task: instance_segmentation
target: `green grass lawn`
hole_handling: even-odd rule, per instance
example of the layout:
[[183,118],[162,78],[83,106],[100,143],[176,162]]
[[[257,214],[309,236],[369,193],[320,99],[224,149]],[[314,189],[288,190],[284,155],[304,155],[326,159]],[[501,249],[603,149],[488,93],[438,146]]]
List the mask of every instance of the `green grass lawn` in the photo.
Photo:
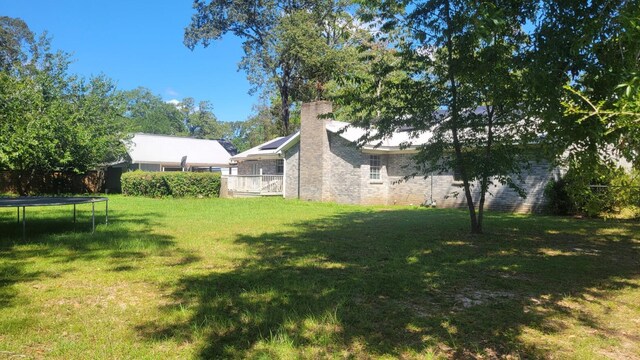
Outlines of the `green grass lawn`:
[[[90,205],[79,206],[78,224],[72,224],[72,207],[27,208],[27,238],[24,242],[14,209],[0,209],[0,358],[208,358],[407,358],[593,358],[640,359],[640,223],[620,220],[590,220],[488,213],[484,236],[469,235],[466,211],[399,207],[364,207],[265,199],[151,199],[114,196],[110,202],[110,225],[99,225],[91,236]],[[98,220],[104,222],[103,204],[96,205]]]

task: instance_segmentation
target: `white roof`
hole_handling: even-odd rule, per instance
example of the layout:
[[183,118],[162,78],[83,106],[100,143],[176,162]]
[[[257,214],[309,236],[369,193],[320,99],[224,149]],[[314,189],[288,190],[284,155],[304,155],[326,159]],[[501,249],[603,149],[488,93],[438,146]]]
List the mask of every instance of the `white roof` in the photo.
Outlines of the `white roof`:
[[[380,152],[411,153],[416,152],[415,148],[419,145],[425,144],[432,136],[432,132],[421,132],[417,133],[410,131],[397,131],[390,136],[380,140],[367,142],[362,148],[363,152],[373,153]],[[279,137],[264,143],[231,157],[232,161],[258,160],[267,159],[282,159],[282,151],[288,148],[299,140],[299,131],[288,137]],[[366,132],[364,128],[352,126],[350,123],[331,120],[326,122],[326,130],[338,135],[350,142],[358,143]]]
[[125,142],[128,153],[133,163],[174,165],[179,166],[183,156],[187,156],[187,162],[188,166],[213,167],[229,167],[230,155],[224,147],[216,140],[197,139],[184,137],[144,134],[138,133],[133,136],[133,138]]
[[[427,143],[432,136],[431,132],[425,131],[416,133],[412,131],[395,131],[392,135],[379,140],[375,140],[365,143],[362,148],[366,151],[397,152],[414,152],[417,146]],[[358,143],[367,132],[364,128],[352,126],[350,123],[332,120],[327,123],[326,129],[331,132],[339,135],[350,142]]]
[[[331,120],[325,122],[326,130],[338,135],[348,141],[356,144],[361,145],[361,150],[366,153],[413,153],[417,152],[417,147],[428,143],[433,136],[433,131],[418,131],[410,129],[405,129],[396,130],[390,135],[378,140],[370,140],[362,144],[363,139],[366,139],[365,135],[375,136],[375,130],[371,130],[368,135],[366,129],[358,127],[346,122]],[[281,151],[298,142],[299,136],[298,132],[286,139],[283,137],[277,138],[248,150],[233,157],[232,160],[263,159],[278,159],[282,158]],[[471,114],[482,114],[486,112],[486,107],[481,106],[467,111]],[[447,116],[447,111],[443,110],[439,110],[435,114],[443,118]],[[525,123],[523,118],[513,125],[521,126]],[[283,144],[277,148],[269,144]],[[502,131],[511,131],[508,127]]]
[[284,137],[279,137],[264,143],[231,157],[231,161],[257,160],[268,159],[281,159],[282,157],[281,152],[297,142],[299,135],[299,131],[291,135]]

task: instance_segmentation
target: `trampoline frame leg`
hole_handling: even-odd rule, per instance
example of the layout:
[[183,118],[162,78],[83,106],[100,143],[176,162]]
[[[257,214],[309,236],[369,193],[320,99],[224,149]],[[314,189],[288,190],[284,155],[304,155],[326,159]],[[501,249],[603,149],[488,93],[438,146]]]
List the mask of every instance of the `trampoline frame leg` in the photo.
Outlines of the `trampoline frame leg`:
[[95,231],[95,202],[92,202],[92,235]]
[[[22,236],[23,240],[26,240],[26,206],[19,206],[16,206],[17,223],[19,227],[21,220],[22,222]],[[103,198],[105,202],[105,225],[108,225],[109,221],[109,207],[107,198]],[[95,219],[95,201],[92,201],[92,234],[95,233],[95,226],[96,228]],[[77,208],[75,202],[73,205],[73,223],[75,224],[77,221]],[[20,208],[22,207],[22,219],[20,213]],[[59,203],[55,205],[60,205]]]

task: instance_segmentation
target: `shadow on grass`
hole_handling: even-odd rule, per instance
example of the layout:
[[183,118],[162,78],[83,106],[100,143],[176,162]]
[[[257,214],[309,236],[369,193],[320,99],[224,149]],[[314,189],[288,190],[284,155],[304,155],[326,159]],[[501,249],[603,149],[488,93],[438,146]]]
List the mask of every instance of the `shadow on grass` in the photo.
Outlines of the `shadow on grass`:
[[[163,309],[167,315],[158,321],[140,326],[138,331],[149,340],[174,339],[179,342],[205,339],[200,358],[289,357],[318,357],[353,356],[357,358],[384,355],[400,357],[431,350],[452,357],[496,356],[545,357],[544,350],[524,343],[519,337],[524,326],[550,332],[559,331],[547,320],[561,313],[572,311],[558,304],[567,295],[599,297],[602,290],[634,286],[630,281],[640,276],[640,244],[637,238],[640,228],[637,223],[576,221],[572,219],[495,214],[488,214],[486,227],[493,233],[480,236],[467,235],[466,212],[444,210],[395,210],[351,212],[317,221],[295,223],[287,230],[254,236],[239,236],[236,241],[251,248],[249,259],[230,272],[183,276],[174,293],[174,302]],[[578,320],[595,329],[602,324],[584,314]],[[189,318],[174,316],[186,309],[193,310]],[[539,303],[547,310],[536,311]]]
[[37,279],[60,276],[60,272],[36,271],[28,271],[28,264],[37,261],[60,263],[68,263],[79,261],[107,260],[114,272],[132,271],[137,269],[130,265],[130,260],[145,257],[152,251],[175,247],[175,241],[169,236],[153,232],[158,214],[152,212],[129,214],[110,213],[110,225],[104,225],[104,212],[100,224],[96,216],[96,232],[91,234],[91,219],[89,214],[87,225],[86,211],[75,225],[69,215],[51,211],[32,212],[32,217],[27,218],[27,238],[22,240],[22,224],[18,225],[15,218],[9,219],[4,213],[0,220],[0,284],[0,306],[11,306],[17,293],[12,285],[39,280]]

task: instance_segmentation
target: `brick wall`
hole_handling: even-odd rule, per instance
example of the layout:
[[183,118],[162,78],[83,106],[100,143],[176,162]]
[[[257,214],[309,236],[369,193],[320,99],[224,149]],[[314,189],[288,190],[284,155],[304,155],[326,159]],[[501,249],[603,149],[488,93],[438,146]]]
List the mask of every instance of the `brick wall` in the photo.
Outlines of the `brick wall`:
[[336,134],[328,133],[325,129],[325,137],[328,136],[330,149],[328,159],[333,176],[330,178],[323,178],[324,185],[329,191],[329,195],[326,200],[340,203],[357,204],[361,202],[361,196],[362,192],[361,185],[361,175],[363,159],[362,153],[346,140]]
[[[417,177],[402,181],[402,177],[411,174],[413,170],[411,154],[403,155],[389,155],[390,172],[394,175],[389,177],[390,183],[391,203],[398,204],[419,204],[426,200],[433,198],[438,207],[467,207],[461,182],[455,182],[452,173],[437,174],[433,175],[433,186],[431,177]],[[523,180],[521,184],[527,195],[524,199],[508,186],[497,183],[490,187],[485,204],[487,209],[521,212],[541,211],[545,203],[544,189],[549,180],[558,176],[559,169],[552,169],[547,162],[531,163],[530,169],[524,171],[522,175]],[[472,190],[474,201],[478,201],[480,197],[479,184],[474,182]]]
[[[331,105],[326,102],[303,104],[301,124],[300,145],[302,149],[300,156],[300,198],[305,200],[326,201],[354,204],[419,205],[432,198],[436,202],[438,207],[467,207],[461,182],[454,181],[453,173],[434,174],[433,178],[421,176],[403,179],[415,171],[411,154],[380,154],[380,180],[370,180],[370,154],[364,153],[339,135],[327,132],[325,125],[328,120],[318,119],[315,114],[330,112]],[[548,163],[533,163],[522,175],[523,181],[521,185],[527,194],[525,200],[509,187],[498,183],[490,187],[485,204],[487,209],[521,212],[541,211],[544,205],[544,189],[549,180],[559,176],[559,169],[551,169]],[[287,161],[291,161],[291,166],[287,165],[286,197],[297,197],[297,160],[294,165],[300,146],[294,146],[285,155]],[[480,196],[478,183],[472,188],[474,200],[478,201]]]
[[329,201],[331,196],[329,188],[324,185],[331,181],[332,173],[331,164],[331,155],[329,152],[329,144],[325,126],[326,119],[318,119],[318,115],[324,114],[332,112],[332,106],[330,102],[326,101],[320,101],[316,102],[303,104],[301,111],[301,120],[300,141],[301,145],[300,156],[300,198],[306,200],[325,201]]
[[284,154],[285,168],[285,179],[284,198],[298,198],[298,167],[299,143],[288,149]]
[[[388,155],[388,170],[390,191],[389,202],[391,204],[415,205],[422,204],[426,199],[430,199],[431,179],[426,179],[422,176],[415,177],[404,180],[404,177],[412,174],[415,170],[412,159],[410,154]],[[438,180],[445,184],[449,184],[453,179],[451,176],[451,179],[442,178]]]

